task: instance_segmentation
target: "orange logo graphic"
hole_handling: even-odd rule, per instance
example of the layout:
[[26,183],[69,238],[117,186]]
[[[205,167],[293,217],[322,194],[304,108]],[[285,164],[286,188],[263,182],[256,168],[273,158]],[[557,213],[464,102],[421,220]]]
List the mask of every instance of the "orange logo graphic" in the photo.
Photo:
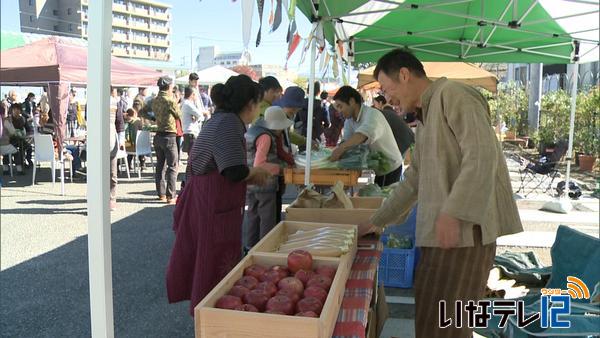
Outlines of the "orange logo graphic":
[[567,288],[566,292],[574,299],[590,299],[590,294],[589,290],[587,286],[583,281],[576,277],[572,276],[567,276]]

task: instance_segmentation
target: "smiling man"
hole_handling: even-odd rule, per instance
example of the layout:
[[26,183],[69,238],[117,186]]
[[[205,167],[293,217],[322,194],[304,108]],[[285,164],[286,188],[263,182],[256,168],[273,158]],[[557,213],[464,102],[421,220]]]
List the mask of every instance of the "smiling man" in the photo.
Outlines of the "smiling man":
[[[439,301],[446,301],[446,318],[454,318],[455,301],[481,300],[495,253],[497,237],[523,231],[516,204],[513,198],[506,162],[491,125],[487,103],[480,93],[472,87],[442,78],[434,82],[427,78],[422,63],[408,51],[398,49],[390,52],[379,60],[374,73],[386,95],[401,106],[402,111],[415,112],[418,119],[415,148],[411,166],[405,171],[405,178],[371,219],[371,224],[360,225],[360,233],[367,233],[375,226],[384,226],[404,217],[418,201],[416,236],[416,245],[422,249],[415,277],[416,323],[417,337],[471,337],[472,331],[465,322],[461,327],[451,326],[444,329],[439,328]],[[468,318],[463,310],[463,318]]]

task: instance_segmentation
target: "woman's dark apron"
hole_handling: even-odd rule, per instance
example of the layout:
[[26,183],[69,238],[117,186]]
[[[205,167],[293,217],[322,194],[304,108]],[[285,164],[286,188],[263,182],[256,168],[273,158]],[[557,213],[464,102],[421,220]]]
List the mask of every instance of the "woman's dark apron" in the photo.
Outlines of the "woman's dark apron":
[[168,299],[171,303],[190,299],[190,313],[193,317],[193,309],[240,260],[242,246],[241,231],[246,192],[246,182],[234,183],[215,171],[205,175],[188,175],[185,187],[178,199],[174,214],[174,221],[173,228],[176,236],[174,245],[167,270],[167,287]]

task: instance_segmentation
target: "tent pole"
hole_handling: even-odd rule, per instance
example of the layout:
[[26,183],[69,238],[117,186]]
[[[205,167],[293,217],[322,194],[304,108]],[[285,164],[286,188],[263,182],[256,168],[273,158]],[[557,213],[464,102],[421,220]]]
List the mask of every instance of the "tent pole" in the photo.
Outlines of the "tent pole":
[[567,213],[573,209],[573,206],[570,200],[569,195],[570,174],[573,142],[575,117],[578,80],[578,75],[579,61],[576,61],[571,67],[571,79],[572,83],[571,92],[571,109],[570,118],[569,137],[567,155],[566,153],[567,164],[565,186],[564,192],[557,200],[546,202],[542,208],[542,209],[560,213]]
[[571,108],[570,117],[569,138],[567,156],[567,165],[565,185],[565,195],[568,200],[570,177],[571,165],[573,150],[574,127],[575,121],[576,103],[578,86],[578,82],[579,62],[575,62],[572,66],[571,81],[572,81],[571,94]]
[[309,89],[308,97],[307,120],[306,152],[305,182],[304,183],[307,187],[310,183],[311,162],[312,140],[313,116],[315,89],[315,69],[316,47],[317,40],[316,35],[319,23],[318,21],[313,23],[313,29],[311,45],[310,64]]
[[88,71],[87,69],[88,86],[87,90],[89,110],[88,119],[88,158],[89,162],[88,169],[87,201],[88,205],[88,243],[91,332],[92,337],[114,337],[113,301],[112,296],[111,224],[109,208],[109,120],[106,114],[110,109],[109,104],[109,89],[111,81],[111,44],[112,0],[96,0],[89,3]]

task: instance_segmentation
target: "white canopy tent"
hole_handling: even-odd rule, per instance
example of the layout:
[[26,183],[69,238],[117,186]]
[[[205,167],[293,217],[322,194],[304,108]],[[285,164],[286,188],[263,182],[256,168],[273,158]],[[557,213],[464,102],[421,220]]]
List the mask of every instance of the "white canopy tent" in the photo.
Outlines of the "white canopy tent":
[[[229,69],[219,65],[216,65],[197,72],[199,79],[198,84],[203,85],[211,86],[220,83],[225,83],[231,76],[235,76],[239,75],[239,74]],[[176,84],[188,84],[188,75],[176,78]]]
[[279,80],[279,81],[281,85],[284,90],[289,87],[298,86],[296,83],[291,81],[287,79],[281,79],[283,80]]

